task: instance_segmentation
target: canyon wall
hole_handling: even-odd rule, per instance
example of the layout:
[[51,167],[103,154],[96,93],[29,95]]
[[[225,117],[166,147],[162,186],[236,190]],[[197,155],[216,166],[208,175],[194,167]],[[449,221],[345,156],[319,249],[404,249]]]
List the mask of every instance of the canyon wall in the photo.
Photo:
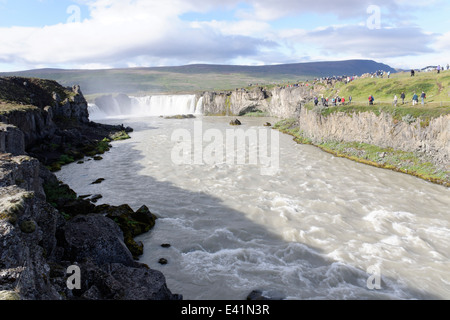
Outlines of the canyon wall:
[[[128,243],[134,233],[125,236],[125,229],[114,220],[124,219],[141,228],[138,232],[146,232],[153,226],[156,218],[145,206],[135,212],[126,205],[115,207],[106,205],[96,206],[88,200],[79,198],[69,187],[60,183],[44,164],[52,154],[57,158],[69,151],[69,144],[82,153],[86,144],[108,138],[110,133],[117,133],[125,128],[97,124],[89,121],[88,106],[78,86],[71,88],[63,88],[53,81],[19,78],[0,78],[0,130],[0,300],[166,300],[181,299],[181,295],[173,295],[167,287],[163,274],[137,262],[135,254],[143,247],[137,243]],[[67,284],[74,266],[80,269],[80,286],[72,287]],[[132,244],[139,250],[131,252]]]
[[269,116],[284,118],[288,118],[296,116],[300,110],[300,106],[313,98],[315,93],[308,86],[302,85],[297,86],[275,87],[269,90],[260,87],[256,87],[251,89],[236,89],[235,91],[221,92],[206,92],[201,95],[203,98],[203,111],[205,115],[223,115],[236,116],[243,115],[250,112],[260,111],[265,113]]
[[299,125],[302,135],[310,139],[315,143],[319,143],[323,141],[333,141],[358,142],[410,152],[421,152],[432,157],[434,163],[441,165],[448,165],[450,162],[450,115],[442,116],[431,120],[428,124],[422,125],[420,118],[411,123],[395,120],[390,114],[384,113],[377,115],[372,112],[365,112],[349,114],[341,112],[332,113],[326,116],[306,108],[302,108],[299,117]]
[[304,107],[305,103],[312,101],[313,97],[321,94],[304,85],[297,87],[276,87],[270,90],[257,87],[250,90],[243,89],[227,92],[207,92],[202,95],[205,115],[215,115],[219,114],[232,116],[236,116],[255,111],[261,111],[269,116],[281,118],[299,118],[299,126],[303,136],[310,139],[315,143],[330,141],[360,142],[410,152],[421,152],[430,156],[434,163],[441,165],[450,164],[450,115],[443,116],[436,118],[425,124],[418,119],[411,123],[397,120],[390,114],[384,113],[377,115],[372,112],[353,113],[335,112],[326,116]]

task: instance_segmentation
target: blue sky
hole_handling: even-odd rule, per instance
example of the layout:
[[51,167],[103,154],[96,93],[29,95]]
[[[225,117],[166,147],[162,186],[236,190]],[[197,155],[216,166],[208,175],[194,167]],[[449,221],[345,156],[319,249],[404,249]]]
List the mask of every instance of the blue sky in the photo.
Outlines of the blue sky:
[[0,0],[0,71],[13,71],[47,67],[60,68],[100,68],[181,65],[196,63],[257,65],[332,60],[359,59],[372,59],[399,68],[417,68],[425,66],[450,63],[450,0],[431,0],[427,1],[409,0],[240,0],[110,0]]

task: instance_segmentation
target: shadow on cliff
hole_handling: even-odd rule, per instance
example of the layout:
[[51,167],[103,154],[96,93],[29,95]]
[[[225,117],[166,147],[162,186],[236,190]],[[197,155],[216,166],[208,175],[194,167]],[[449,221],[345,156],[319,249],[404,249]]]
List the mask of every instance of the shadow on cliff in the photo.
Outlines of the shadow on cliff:
[[[281,299],[294,297],[295,300],[310,299],[356,300],[417,299],[442,299],[432,293],[398,284],[398,280],[381,275],[381,289],[377,290],[367,288],[368,279],[374,279],[372,283],[376,285],[376,275],[343,263],[324,258],[320,248],[312,247],[299,243],[288,243],[278,235],[271,232],[263,225],[254,222],[247,218],[244,213],[224,205],[221,199],[202,192],[193,192],[140,173],[144,167],[139,161],[144,158],[143,152],[134,148],[135,144],[131,139],[120,146],[120,155],[124,155],[124,159],[110,167],[108,163],[111,153],[105,153],[103,161],[90,163],[88,168],[84,167],[83,177],[73,185],[70,181],[66,181],[78,194],[99,193],[103,195],[101,202],[113,205],[122,205],[124,197],[114,196],[125,193],[130,195],[128,204],[133,207],[148,206],[153,213],[161,219],[171,219],[183,224],[182,228],[195,229],[194,233],[183,235],[181,228],[176,241],[173,233],[165,233],[159,244],[169,243],[173,246],[167,251],[170,256],[168,266],[158,266],[161,250],[145,246],[144,263],[148,263],[151,268],[157,268],[165,274],[169,284],[169,289],[174,290],[190,299],[183,291],[181,283],[179,288],[170,288],[171,274],[164,271],[172,269],[173,273],[183,273],[183,261],[174,261],[188,255],[195,257],[200,262],[206,257],[209,261],[203,260],[204,265],[199,267],[196,272],[203,273],[196,279],[189,279],[187,285],[204,280],[205,284],[197,283],[197,287],[204,291],[199,299],[209,299],[208,290],[214,291],[213,285],[227,285],[226,275],[233,274],[242,277],[242,292],[235,295],[235,300],[244,299],[253,291],[257,298]],[[277,283],[277,288],[252,283],[252,279],[266,276],[271,278],[272,283]],[[141,240],[150,239],[157,231],[159,236],[164,230],[153,231],[138,238]],[[260,249],[267,244],[273,247],[269,258]],[[105,178],[103,183],[94,187],[88,183],[99,178]],[[263,266],[266,260],[271,265],[278,264],[274,270],[269,270]],[[236,263],[245,266],[246,270],[232,270]],[[217,266],[208,271],[207,262],[216,262]],[[209,234],[200,227],[204,225],[215,234]],[[219,254],[234,250],[233,256]]]

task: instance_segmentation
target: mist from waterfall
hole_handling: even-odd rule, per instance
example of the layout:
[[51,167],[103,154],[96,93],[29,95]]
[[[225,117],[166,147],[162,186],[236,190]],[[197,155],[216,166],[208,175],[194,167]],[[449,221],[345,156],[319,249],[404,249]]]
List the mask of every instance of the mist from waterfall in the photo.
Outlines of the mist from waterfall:
[[90,120],[97,120],[111,118],[116,118],[125,116],[134,118],[147,117],[172,116],[177,115],[188,115],[186,114],[201,115],[203,112],[203,97],[198,98],[196,95],[152,95],[154,96],[130,97],[128,103],[119,102],[117,98],[112,97],[107,104],[98,105],[96,104],[89,104],[89,108]]

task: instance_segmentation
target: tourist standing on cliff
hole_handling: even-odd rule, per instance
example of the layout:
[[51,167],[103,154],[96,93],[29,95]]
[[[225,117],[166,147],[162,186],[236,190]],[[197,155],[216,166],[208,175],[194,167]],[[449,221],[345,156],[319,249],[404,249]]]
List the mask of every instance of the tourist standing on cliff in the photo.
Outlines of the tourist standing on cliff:
[[402,104],[406,103],[405,102],[405,100],[406,96],[404,92],[401,93]]
[[424,105],[425,97],[426,99],[426,95],[422,90],[421,99],[422,105]]
[[415,92],[414,94],[413,97],[412,101],[413,99],[413,104],[414,106],[417,102],[418,104],[418,96]]
[[439,75],[441,68],[441,67],[439,64],[437,67],[437,72]]
[[396,107],[397,106],[398,98],[396,94],[394,97],[394,100],[393,105]]

